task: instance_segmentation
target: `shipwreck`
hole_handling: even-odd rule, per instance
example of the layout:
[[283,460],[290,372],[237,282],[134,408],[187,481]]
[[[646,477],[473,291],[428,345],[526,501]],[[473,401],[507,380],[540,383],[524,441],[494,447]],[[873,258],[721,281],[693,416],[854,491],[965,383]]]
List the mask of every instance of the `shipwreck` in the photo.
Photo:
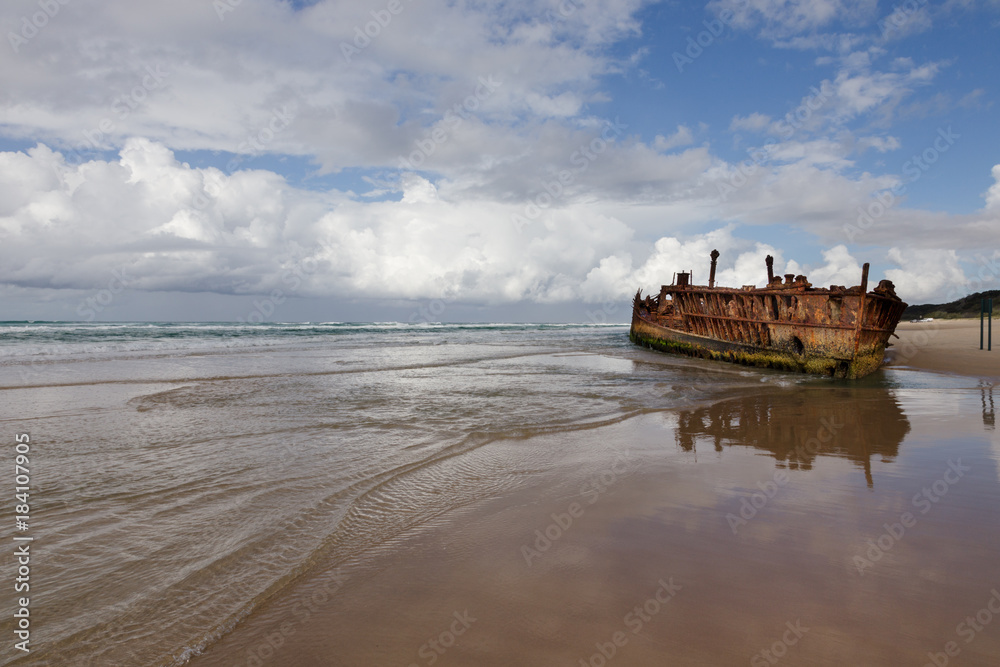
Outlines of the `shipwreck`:
[[882,365],[885,350],[907,304],[896,296],[892,281],[882,280],[872,291],[868,291],[869,263],[863,266],[860,285],[851,287],[832,285],[828,288],[814,288],[803,275],[786,274],[783,278],[773,275],[773,257],[766,257],[768,285],[762,288],[751,285],[740,288],[716,287],[715,280],[718,251],[712,250],[708,286],[693,285],[691,271],[676,272],[671,285],[663,285],[658,295],[642,297],[641,288],[634,298],[630,337],[633,342],[655,350],[747,365],[854,379],[869,375]]

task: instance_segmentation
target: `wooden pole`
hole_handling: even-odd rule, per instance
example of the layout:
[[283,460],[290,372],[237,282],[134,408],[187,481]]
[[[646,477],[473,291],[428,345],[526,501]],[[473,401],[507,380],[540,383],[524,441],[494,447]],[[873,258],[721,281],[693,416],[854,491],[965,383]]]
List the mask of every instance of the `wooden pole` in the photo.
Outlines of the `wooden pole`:
[[981,297],[980,329],[980,350],[984,350],[984,321],[983,321],[986,308],[986,299]]
[[987,351],[991,351],[992,326],[993,300],[991,297],[989,300],[988,331],[987,344]]

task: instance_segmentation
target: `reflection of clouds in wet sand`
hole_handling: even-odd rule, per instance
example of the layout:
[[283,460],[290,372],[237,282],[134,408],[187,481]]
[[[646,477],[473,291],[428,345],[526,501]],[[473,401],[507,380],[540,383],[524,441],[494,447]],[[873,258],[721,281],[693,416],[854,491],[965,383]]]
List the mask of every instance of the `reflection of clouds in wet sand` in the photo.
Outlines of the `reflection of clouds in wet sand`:
[[[282,655],[287,664],[316,664],[335,654],[343,664],[408,664],[421,644],[444,630],[441,619],[468,606],[480,620],[442,658],[452,664],[638,664],[746,664],[783,656],[782,664],[925,664],[928,652],[956,638],[955,624],[981,608],[1000,574],[1000,535],[995,530],[1000,488],[984,454],[979,413],[980,393],[826,386],[770,388],[704,408],[642,414],[583,430],[549,432],[491,443],[492,457],[511,461],[532,452],[533,482],[477,504],[407,538],[402,547],[368,553],[373,577],[354,576],[338,592],[337,602],[300,627]],[[200,667],[229,666],[280,614],[276,609],[244,623],[220,646],[191,662]],[[920,519],[861,577],[853,560],[906,510]],[[528,568],[521,546],[576,502],[587,510]],[[912,506],[913,496],[943,477],[949,457],[971,469],[924,515]],[[1000,651],[1000,636],[991,627],[962,649],[963,664],[988,664]],[[637,462],[586,506],[592,478],[608,473],[615,461],[614,446],[627,449]],[[764,508],[734,536],[725,514],[739,511],[740,499],[757,492],[773,494]],[[665,605],[654,599],[658,580],[672,581],[682,593]],[[875,455],[873,489],[862,484],[860,470]],[[826,443],[820,431],[825,421],[840,426]],[[650,620],[629,625],[638,604]],[[949,393],[934,407],[930,397]]]

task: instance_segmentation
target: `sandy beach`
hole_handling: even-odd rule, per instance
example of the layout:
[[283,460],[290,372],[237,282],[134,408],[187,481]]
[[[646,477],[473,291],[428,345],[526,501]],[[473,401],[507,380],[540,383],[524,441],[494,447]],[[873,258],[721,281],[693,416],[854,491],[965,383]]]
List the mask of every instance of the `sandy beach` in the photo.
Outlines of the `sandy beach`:
[[[37,605],[37,648],[26,657],[0,645],[0,665],[139,665],[162,667],[490,666],[742,665],[924,665],[959,652],[962,665],[994,665],[1000,655],[1000,622],[991,616],[1000,596],[1000,460],[992,382],[975,366],[936,372],[891,365],[858,382],[786,373],[658,353],[630,344],[626,327],[290,325],[263,330],[224,325],[65,325],[36,326],[33,337],[77,341],[42,360],[25,353],[0,364],[0,392],[17,420],[9,430],[31,434],[39,503],[32,550],[32,603]],[[904,328],[904,349],[934,360],[934,342],[970,333],[961,321],[933,330]],[[0,626],[11,632],[13,611]]]
[[6,0],[0,63],[0,434],[7,472],[0,630],[1,667],[1000,667],[1000,350],[980,350],[980,320],[899,321],[1000,313],[999,1],[899,1],[277,0]]
[[[493,454],[502,460],[537,451],[540,471],[504,494],[457,509],[352,561],[309,576],[192,661],[193,667],[289,665],[579,665],[766,665],[782,659],[794,665],[921,665],[957,649],[967,665],[987,665],[1000,653],[1000,632],[973,631],[960,623],[989,605],[1000,579],[999,538],[987,525],[999,494],[995,434],[981,386],[962,374],[977,375],[975,366],[939,360],[936,366],[952,376],[919,374],[932,384],[924,389],[888,390],[882,383],[916,375],[890,368],[866,383],[827,382],[777,389],[766,381],[778,375],[743,370],[764,382],[756,393],[698,407],[644,415],[596,428],[492,443]],[[942,325],[932,342],[961,339],[968,325]],[[671,357],[641,351],[637,363],[670,363]],[[705,371],[729,372],[730,366],[695,361]],[[919,362],[932,364],[938,347],[926,346]],[[921,328],[906,326],[903,341],[917,339]]]
[[960,319],[956,320],[935,320],[928,322],[901,322],[896,329],[899,340],[893,339],[893,345],[887,352],[890,367],[907,368],[987,378],[1000,378],[1000,321],[993,320],[994,333],[993,350],[980,349],[980,323],[978,319]]
[[[985,525],[997,488],[994,454],[979,422],[933,410],[920,399],[900,403],[883,390],[849,390],[839,396],[820,390],[799,398],[784,392],[767,399],[742,398],[719,408],[682,414],[679,422],[656,414],[579,435],[572,444],[560,436],[497,444],[501,449],[542,448],[570,460],[509,494],[460,510],[369,555],[366,567],[329,569],[307,580],[193,661],[192,666],[451,665],[765,665],[778,656],[795,665],[922,665],[951,641],[962,642],[955,626],[988,605],[1000,575],[995,555],[1000,538]],[[972,644],[961,644],[964,665],[987,665],[1000,651],[1000,631],[976,633]],[[793,451],[812,434],[824,437],[823,422],[845,425],[816,457],[800,460]],[[938,505],[912,496],[948,474],[952,483]],[[847,414],[861,404],[871,408],[852,424]],[[746,424],[739,438],[726,430],[741,419]],[[949,474],[949,459],[971,469]],[[960,408],[977,409],[978,396],[971,396]],[[689,452],[677,445],[685,439],[695,444]]]

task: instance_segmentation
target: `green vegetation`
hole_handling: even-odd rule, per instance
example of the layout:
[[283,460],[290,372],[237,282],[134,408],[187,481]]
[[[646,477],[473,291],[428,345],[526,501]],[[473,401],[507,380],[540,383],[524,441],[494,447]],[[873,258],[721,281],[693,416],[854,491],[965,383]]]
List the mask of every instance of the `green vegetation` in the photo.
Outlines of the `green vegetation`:
[[978,292],[946,304],[925,304],[908,306],[902,314],[902,319],[906,320],[919,318],[952,319],[976,317],[980,316],[981,298],[994,298],[994,317],[1000,316],[1000,290],[989,290],[991,291]]

